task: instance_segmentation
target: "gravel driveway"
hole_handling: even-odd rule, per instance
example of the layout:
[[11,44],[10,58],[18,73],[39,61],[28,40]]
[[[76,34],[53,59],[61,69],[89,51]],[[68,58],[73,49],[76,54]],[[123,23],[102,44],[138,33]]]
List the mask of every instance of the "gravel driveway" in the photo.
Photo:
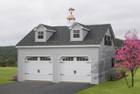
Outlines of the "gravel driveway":
[[24,82],[18,82],[4,85],[0,85],[0,94],[73,94],[79,91],[80,90],[90,87],[91,85],[83,83],[58,83],[57,84],[49,82],[39,82],[31,81],[28,81]]

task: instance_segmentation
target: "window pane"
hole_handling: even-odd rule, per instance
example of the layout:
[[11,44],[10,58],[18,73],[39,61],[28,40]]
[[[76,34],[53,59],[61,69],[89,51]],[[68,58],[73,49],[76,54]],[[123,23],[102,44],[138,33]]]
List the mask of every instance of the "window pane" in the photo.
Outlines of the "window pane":
[[73,33],[73,37],[75,38],[79,38],[80,36],[80,30],[74,30]]
[[37,57],[27,57],[27,60],[31,61],[35,61],[39,58]]
[[74,57],[62,57],[62,60],[65,61],[73,61],[74,59]]
[[40,57],[40,60],[43,61],[50,61],[52,59],[49,57]]
[[44,33],[45,32],[41,31],[39,32],[38,33],[38,39],[43,39],[44,37]]
[[111,36],[105,35],[104,44],[106,45],[110,45],[108,46],[112,45],[112,41]]
[[88,61],[88,57],[84,56],[86,57],[82,56],[84,57],[77,57],[77,61]]
[[81,36],[78,34],[74,34],[73,37],[75,38],[79,38]]

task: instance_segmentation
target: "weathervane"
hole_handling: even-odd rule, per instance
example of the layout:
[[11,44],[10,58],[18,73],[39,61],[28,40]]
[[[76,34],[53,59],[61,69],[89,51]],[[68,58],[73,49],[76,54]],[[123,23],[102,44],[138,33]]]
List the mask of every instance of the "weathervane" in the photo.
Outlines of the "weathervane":
[[68,19],[69,23],[72,23],[76,20],[74,16],[73,17],[73,12],[76,10],[73,8],[69,8],[69,13],[71,14],[67,17],[67,21]]

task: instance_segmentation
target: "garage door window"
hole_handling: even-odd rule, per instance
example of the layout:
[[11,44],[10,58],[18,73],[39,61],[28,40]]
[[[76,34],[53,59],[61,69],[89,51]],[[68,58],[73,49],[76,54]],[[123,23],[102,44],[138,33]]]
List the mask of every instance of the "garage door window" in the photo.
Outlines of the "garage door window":
[[73,61],[74,59],[74,57],[62,57],[62,60],[65,61]]
[[77,61],[88,61],[88,57],[76,57]]
[[72,56],[74,57],[69,56],[66,56],[61,58],[62,60],[63,61],[89,61],[89,60],[87,56]]
[[49,57],[40,57],[40,61],[51,61],[51,58]]
[[38,57],[27,57],[27,60],[30,61],[37,61]]

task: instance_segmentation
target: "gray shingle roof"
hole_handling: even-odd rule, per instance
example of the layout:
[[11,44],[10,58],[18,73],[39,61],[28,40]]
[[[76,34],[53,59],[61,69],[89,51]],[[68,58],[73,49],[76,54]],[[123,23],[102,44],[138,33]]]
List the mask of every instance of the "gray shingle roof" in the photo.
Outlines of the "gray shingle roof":
[[82,41],[70,41],[70,32],[69,27],[65,26],[52,26],[49,28],[56,30],[56,31],[47,42],[35,42],[35,31],[33,30],[22,39],[17,45],[18,46],[37,46],[52,45],[87,45],[96,44],[100,44],[104,36],[107,31],[107,29],[110,29],[110,31],[114,39],[114,34],[110,24],[103,24],[101,25],[84,25],[84,27],[89,28],[87,29],[91,29],[90,30],[87,35],[85,39]]

